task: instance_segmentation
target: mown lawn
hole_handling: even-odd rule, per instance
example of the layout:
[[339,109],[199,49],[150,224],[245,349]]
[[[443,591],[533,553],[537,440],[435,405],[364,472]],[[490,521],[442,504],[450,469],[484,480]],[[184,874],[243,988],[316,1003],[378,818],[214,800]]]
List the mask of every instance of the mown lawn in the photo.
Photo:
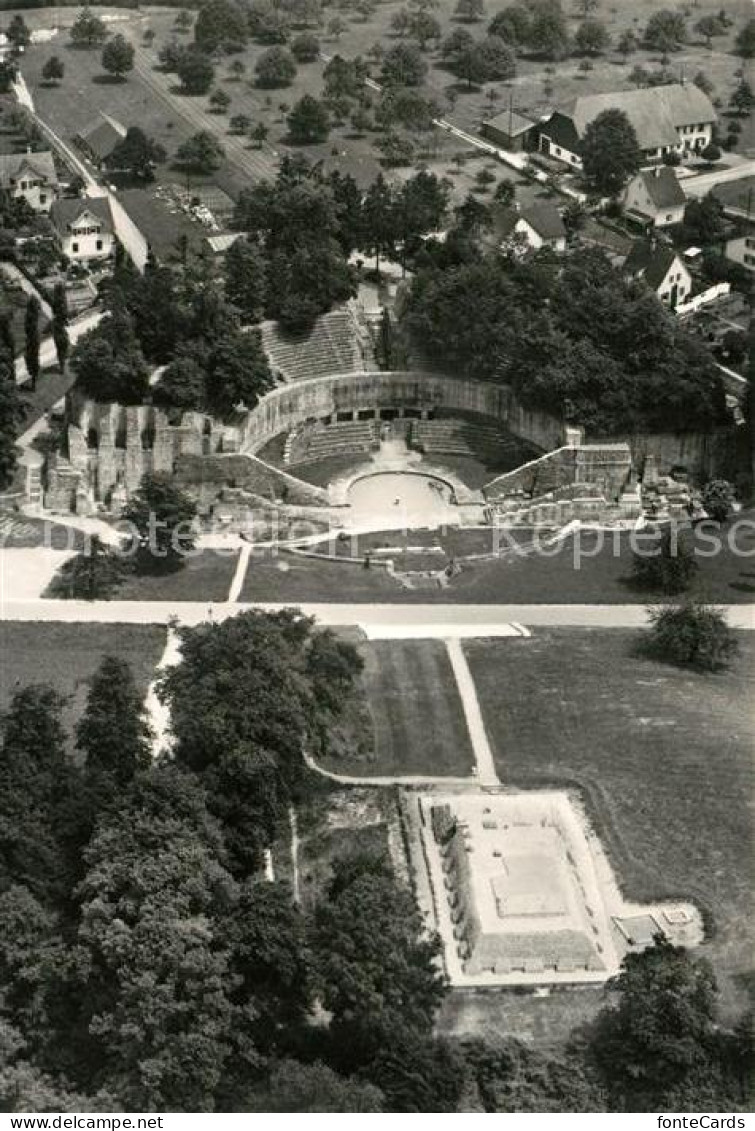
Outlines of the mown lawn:
[[113,600],[168,601],[196,601],[219,602],[227,599],[238,558],[238,550],[230,554],[208,550],[186,558],[181,568],[173,572],[148,574],[136,573],[129,576],[113,595]]
[[6,709],[12,697],[20,688],[33,683],[48,683],[69,699],[64,714],[64,723],[70,736],[85,704],[89,680],[105,654],[116,655],[130,664],[139,689],[145,694],[165,646],[165,630],[162,626],[83,623],[66,624],[0,621],[0,708]]
[[352,748],[329,762],[329,768],[344,774],[387,776],[397,775],[460,776],[471,775],[474,759],[461,702],[444,642],[437,640],[375,641],[361,643],[358,648],[365,662],[362,680],[374,732],[374,740],[363,757],[354,756]]
[[741,654],[729,672],[711,676],[691,673],[634,656],[634,632],[611,630],[538,630],[531,639],[481,640],[465,644],[501,780],[506,785],[525,787],[560,785],[580,789],[630,900],[691,897],[712,917],[713,936],[708,950],[722,973],[745,975],[752,967],[752,948],[753,752],[755,748],[755,714],[751,709],[755,664],[755,642],[750,634],[741,634]]

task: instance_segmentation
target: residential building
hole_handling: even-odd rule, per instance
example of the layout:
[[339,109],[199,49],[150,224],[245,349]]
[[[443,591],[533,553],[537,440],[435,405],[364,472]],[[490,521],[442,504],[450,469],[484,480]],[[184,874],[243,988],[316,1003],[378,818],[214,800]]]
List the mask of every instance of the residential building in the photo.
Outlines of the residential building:
[[78,146],[98,169],[105,166],[113,151],[126,135],[127,131],[126,127],[108,115],[100,112],[98,118],[85,129],[75,136],[75,140]]
[[553,203],[545,201],[521,210],[501,207],[493,210],[493,222],[488,239],[498,247],[503,247],[516,236],[521,236],[526,243],[526,250],[537,250],[546,246],[557,252],[563,252],[566,247],[566,231],[560,214]]
[[645,162],[660,161],[667,153],[676,152],[682,156],[700,151],[711,143],[717,114],[708,96],[693,83],[679,83],[635,90],[582,96],[577,98],[568,109],[555,111],[539,128],[539,147],[542,152],[575,168],[582,168],[582,143],[588,126],[604,111],[618,109],[625,113],[633,127]]
[[732,262],[741,265],[755,275],[755,228],[748,234],[742,234],[728,240],[726,246],[726,258]]
[[680,224],[683,220],[686,198],[673,168],[660,165],[650,170],[641,171],[628,183],[624,198],[625,214],[628,219],[636,221],[644,225],[659,228]]
[[642,280],[649,286],[663,303],[672,309],[689,299],[692,289],[692,276],[680,257],[672,246],[652,240],[640,240],[635,243],[624,264],[623,271],[629,277]]
[[536,139],[536,126],[533,120],[510,108],[483,123],[480,131],[483,137],[504,149],[510,151],[520,151],[532,148]]
[[52,152],[47,151],[0,155],[0,187],[16,199],[23,198],[35,212],[49,212],[58,192],[59,184]]
[[114,225],[110,201],[106,196],[97,198],[63,199],[56,201],[51,211],[51,219],[55,227],[63,255],[72,262],[88,266],[104,261],[113,254],[115,242]]

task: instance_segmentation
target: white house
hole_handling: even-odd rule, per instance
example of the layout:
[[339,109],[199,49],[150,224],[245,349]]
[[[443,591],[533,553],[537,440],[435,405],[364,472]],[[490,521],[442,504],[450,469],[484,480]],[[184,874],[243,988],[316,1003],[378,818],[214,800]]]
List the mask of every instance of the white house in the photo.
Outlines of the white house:
[[498,247],[503,247],[515,236],[520,236],[526,243],[526,250],[538,250],[546,246],[561,253],[566,249],[566,231],[559,211],[552,202],[545,201],[521,210],[504,207],[494,210],[492,227],[489,239]]
[[630,181],[625,191],[624,204],[626,216],[645,225],[659,228],[680,224],[683,220],[686,198],[673,168],[661,165],[649,170],[641,171]]
[[107,197],[99,198],[62,199],[55,202],[51,211],[51,219],[55,227],[63,255],[71,261],[86,266],[105,260],[113,254],[115,242],[114,225],[110,203]]
[[740,235],[728,240],[726,246],[726,258],[732,262],[740,264],[752,273],[755,273],[755,229],[750,234]]
[[689,299],[692,289],[692,276],[680,257],[673,247],[653,241],[640,240],[635,243],[624,264],[623,272],[631,278],[641,279],[653,290],[661,301],[672,309]]
[[700,151],[711,143],[717,114],[708,96],[693,83],[679,83],[641,89],[578,97],[568,109],[556,111],[539,127],[539,147],[542,152],[575,168],[582,168],[581,146],[587,128],[603,111],[617,109],[625,113],[633,127],[645,162],[660,161],[667,153],[676,152],[682,156]]
[[49,212],[52,205],[58,194],[59,184],[52,153],[48,151],[0,155],[0,187],[16,199],[23,197],[35,212]]

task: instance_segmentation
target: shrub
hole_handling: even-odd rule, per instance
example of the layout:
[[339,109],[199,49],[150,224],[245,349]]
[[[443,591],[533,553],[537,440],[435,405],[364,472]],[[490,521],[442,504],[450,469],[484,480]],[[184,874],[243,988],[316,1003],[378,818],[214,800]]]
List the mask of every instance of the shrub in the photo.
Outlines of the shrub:
[[648,609],[650,628],[644,634],[640,642],[640,651],[650,658],[683,667],[688,667],[701,671],[714,672],[725,668],[738,651],[738,643],[721,611],[697,602],[690,601],[677,606],[667,606]]

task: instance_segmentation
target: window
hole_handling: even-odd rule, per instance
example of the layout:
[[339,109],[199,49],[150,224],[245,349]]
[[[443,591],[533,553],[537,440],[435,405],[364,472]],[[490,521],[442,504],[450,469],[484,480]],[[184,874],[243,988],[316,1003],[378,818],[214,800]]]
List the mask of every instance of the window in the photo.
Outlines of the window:
[[96,250],[100,252],[103,248],[103,243],[102,239],[97,239],[96,244]]
[[42,193],[41,195],[40,193],[40,204],[45,204],[47,200],[47,198],[46,194]]
[[560,156],[562,152],[560,147],[555,147],[555,151],[556,155]]
[[666,221],[671,221],[672,219],[672,214],[666,214],[666,218],[665,216]]
[[751,248],[755,247],[755,237],[745,237],[745,245],[747,248]]
[[755,256],[746,254],[744,256],[744,262],[749,266],[755,265]]
[[72,253],[76,254],[79,250],[79,246],[78,242],[73,242],[71,246],[72,248]]

